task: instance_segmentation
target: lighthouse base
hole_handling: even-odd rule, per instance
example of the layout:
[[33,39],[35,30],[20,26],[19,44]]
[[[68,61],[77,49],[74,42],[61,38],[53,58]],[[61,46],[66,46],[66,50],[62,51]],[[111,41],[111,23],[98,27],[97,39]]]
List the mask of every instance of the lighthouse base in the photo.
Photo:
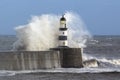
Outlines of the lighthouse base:
[[60,52],[60,59],[61,67],[64,68],[79,68],[83,67],[82,54],[82,49],[80,48],[75,48],[63,47],[59,47],[57,48],[53,48],[50,50],[56,50]]
[[64,68],[79,68],[83,67],[82,61],[82,57],[81,48],[60,48],[60,52],[61,66]]

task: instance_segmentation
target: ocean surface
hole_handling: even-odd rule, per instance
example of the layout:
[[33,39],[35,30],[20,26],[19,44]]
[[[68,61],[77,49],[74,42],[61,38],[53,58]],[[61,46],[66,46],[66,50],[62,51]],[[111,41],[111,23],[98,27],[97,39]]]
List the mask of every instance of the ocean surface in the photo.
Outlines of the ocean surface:
[[[120,36],[118,35],[98,35],[100,36],[96,35],[98,36],[93,36],[93,39],[87,41],[89,42],[86,43],[87,47],[85,48],[84,49],[84,53],[82,54],[83,58],[83,60],[89,60],[94,59],[99,62],[99,65],[97,67],[93,68],[93,66],[91,67],[87,67],[80,69],[72,69],[74,68],[68,69],[64,69],[48,70],[44,71],[40,70],[36,71],[35,72],[54,72],[52,73],[56,72],[63,73],[65,72],[70,73],[84,73],[88,72],[92,73],[107,72],[120,72]],[[18,39],[13,35],[1,35],[0,38],[0,51],[11,51],[13,47],[14,42]],[[33,72],[35,71],[24,71],[20,72],[12,71],[0,71],[0,76],[9,76],[17,74],[24,73],[25,73]],[[0,80],[2,79],[4,78],[0,78]],[[6,79],[4,80],[8,80],[10,79]],[[87,64],[90,65],[92,64]],[[100,79],[103,80],[105,79]],[[17,80],[16,78],[15,80]],[[20,80],[22,80],[21,78]],[[90,80],[92,80],[91,78]]]

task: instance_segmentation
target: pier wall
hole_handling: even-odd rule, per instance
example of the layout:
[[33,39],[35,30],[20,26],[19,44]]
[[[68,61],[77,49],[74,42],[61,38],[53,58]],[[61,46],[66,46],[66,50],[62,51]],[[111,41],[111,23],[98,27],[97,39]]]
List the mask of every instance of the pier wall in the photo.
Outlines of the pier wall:
[[57,68],[61,67],[60,60],[60,56],[58,55],[60,55],[59,51],[12,51],[8,52],[0,52],[0,70],[31,70],[42,69]]
[[44,69],[59,68],[79,68],[83,67],[82,57],[82,53],[81,48],[60,48],[56,50],[44,51],[16,51],[4,52],[0,52],[0,70],[31,70]]

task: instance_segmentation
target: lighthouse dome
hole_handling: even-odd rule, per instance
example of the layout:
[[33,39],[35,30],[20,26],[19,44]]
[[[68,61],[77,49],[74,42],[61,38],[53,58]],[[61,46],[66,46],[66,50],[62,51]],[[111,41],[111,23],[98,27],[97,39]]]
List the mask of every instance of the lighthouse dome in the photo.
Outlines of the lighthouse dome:
[[63,15],[60,19],[60,21],[66,21],[66,19]]

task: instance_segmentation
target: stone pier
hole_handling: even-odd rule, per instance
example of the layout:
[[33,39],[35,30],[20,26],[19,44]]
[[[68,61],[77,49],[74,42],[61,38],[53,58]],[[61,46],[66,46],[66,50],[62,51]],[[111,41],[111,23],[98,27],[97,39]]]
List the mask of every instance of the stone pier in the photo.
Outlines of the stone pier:
[[61,68],[79,68],[83,67],[82,61],[82,57],[81,48],[60,48],[56,50],[42,51],[16,51],[4,52],[0,52],[0,70],[30,70],[45,69],[59,68],[63,67]]
[[0,52],[0,70],[30,70],[43,69],[58,68],[62,67],[61,66],[60,61],[59,51],[12,51],[8,52]]

